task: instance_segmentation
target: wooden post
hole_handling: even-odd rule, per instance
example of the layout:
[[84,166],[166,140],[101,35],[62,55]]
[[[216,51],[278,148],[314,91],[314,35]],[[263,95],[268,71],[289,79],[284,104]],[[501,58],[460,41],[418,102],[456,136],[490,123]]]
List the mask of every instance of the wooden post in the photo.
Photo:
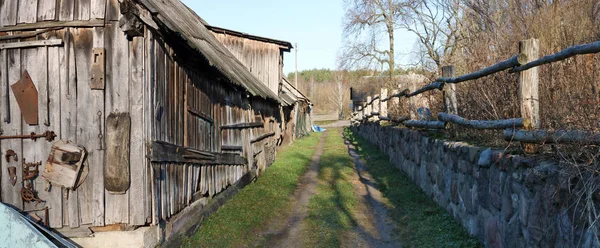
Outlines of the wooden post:
[[371,119],[367,117],[370,116],[372,112],[372,105],[370,104],[372,100],[372,98],[371,96],[367,96],[367,100],[365,108],[365,118],[366,120],[370,120]]
[[[530,120],[531,125],[524,128],[527,130],[540,129],[541,127],[539,108],[539,91],[538,93],[539,75],[538,68],[535,67],[519,73],[519,99],[522,118]],[[524,40],[519,43],[519,63],[524,64],[539,59],[539,39],[527,39],[529,40]],[[535,144],[522,143],[525,153],[536,153],[537,147]]]
[[379,115],[381,99],[379,95],[375,95],[371,107],[372,105],[372,111],[371,115],[372,115],[371,121],[378,121],[379,119]]
[[[444,102],[445,112],[449,114],[458,115],[458,110],[456,92],[456,84],[445,84],[443,92],[444,98]],[[455,71],[454,66],[443,66],[442,69],[442,78],[455,78]]]
[[381,101],[382,99],[386,99],[388,96],[388,89],[384,88],[382,88],[380,92],[380,99],[379,116],[382,117],[389,117],[388,112],[388,101]]

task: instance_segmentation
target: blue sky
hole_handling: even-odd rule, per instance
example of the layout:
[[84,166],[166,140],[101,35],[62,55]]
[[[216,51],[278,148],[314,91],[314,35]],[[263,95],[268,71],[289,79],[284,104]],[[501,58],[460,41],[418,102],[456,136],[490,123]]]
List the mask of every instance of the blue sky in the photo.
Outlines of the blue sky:
[[[225,28],[260,36],[287,41],[298,44],[298,70],[318,68],[336,69],[336,58],[342,43],[342,24],[344,11],[343,0],[298,0],[292,1],[282,0],[181,0],[211,25]],[[398,30],[396,36],[398,36],[396,49],[400,54],[409,52],[415,41],[414,36]],[[284,55],[284,70],[286,74],[294,70],[294,50]],[[399,63],[406,63],[406,59],[399,58]]]

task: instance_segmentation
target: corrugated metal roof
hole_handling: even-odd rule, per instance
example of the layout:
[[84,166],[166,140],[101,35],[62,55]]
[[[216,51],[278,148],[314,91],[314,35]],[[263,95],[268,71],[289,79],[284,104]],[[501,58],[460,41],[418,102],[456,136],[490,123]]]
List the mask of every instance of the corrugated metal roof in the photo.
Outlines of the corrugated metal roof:
[[258,96],[264,98],[282,102],[279,96],[273,92],[249,71],[244,66],[233,54],[218,41],[206,27],[207,23],[189,8],[178,0],[142,0],[140,1],[153,15],[153,20],[158,23],[161,28],[166,27],[170,31],[175,33],[191,47],[204,57],[210,65],[214,67],[224,75],[232,83],[241,86],[254,96]]

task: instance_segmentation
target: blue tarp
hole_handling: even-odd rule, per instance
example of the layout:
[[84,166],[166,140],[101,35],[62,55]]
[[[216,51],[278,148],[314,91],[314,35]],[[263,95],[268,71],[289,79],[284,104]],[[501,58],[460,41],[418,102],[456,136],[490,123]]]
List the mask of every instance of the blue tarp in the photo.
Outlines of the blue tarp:
[[313,125],[312,124],[312,128],[314,132],[323,132],[327,130],[319,126]]

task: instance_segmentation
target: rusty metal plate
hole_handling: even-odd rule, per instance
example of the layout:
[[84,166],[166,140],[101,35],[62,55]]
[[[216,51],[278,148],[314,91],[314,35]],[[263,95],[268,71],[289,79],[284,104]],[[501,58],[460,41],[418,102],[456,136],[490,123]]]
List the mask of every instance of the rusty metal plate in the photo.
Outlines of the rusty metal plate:
[[21,79],[17,82],[11,86],[13,93],[20,108],[25,122],[30,125],[38,125],[38,92],[27,71],[25,70],[22,75]]
[[105,49],[103,48],[93,48],[92,69],[92,75],[91,80],[89,85],[92,90],[105,90],[105,57],[104,53]]

